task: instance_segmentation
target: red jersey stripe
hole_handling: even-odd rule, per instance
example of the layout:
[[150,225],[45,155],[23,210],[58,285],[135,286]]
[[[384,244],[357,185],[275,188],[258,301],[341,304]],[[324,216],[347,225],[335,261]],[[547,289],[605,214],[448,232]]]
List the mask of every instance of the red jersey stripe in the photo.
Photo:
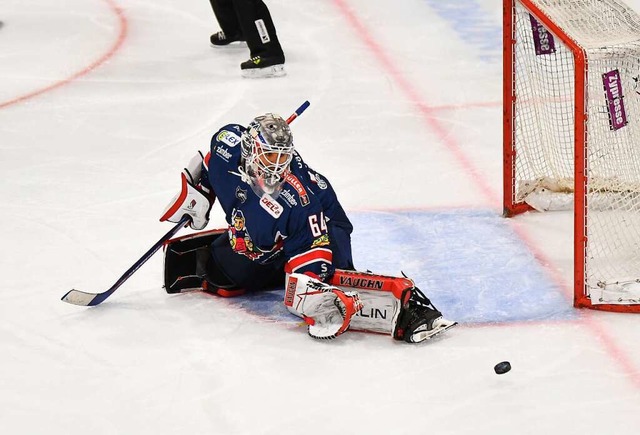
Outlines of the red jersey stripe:
[[288,273],[292,273],[299,269],[312,263],[320,261],[330,263],[332,263],[332,252],[330,249],[322,248],[315,248],[290,258],[285,267],[285,271]]

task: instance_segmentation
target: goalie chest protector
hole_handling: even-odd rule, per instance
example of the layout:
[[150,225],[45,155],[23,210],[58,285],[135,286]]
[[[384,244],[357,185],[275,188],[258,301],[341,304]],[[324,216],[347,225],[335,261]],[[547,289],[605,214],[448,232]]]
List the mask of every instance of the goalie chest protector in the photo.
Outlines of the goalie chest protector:
[[228,236],[232,247],[237,253],[264,264],[282,255],[289,261],[299,256],[302,263],[295,271],[303,273],[308,270],[319,275],[329,271],[331,264],[330,235],[327,228],[326,218],[347,223],[350,234],[351,225],[328,182],[319,174],[309,168],[298,154],[294,153],[290,171],[277,198],[264,194],[259,197],[239,168],[241,161],[241,136],[246,128],[236,124],[230,124],[219,130],[212,138],[211,151],[205,160],[202,185],[213,189],[225,214],[228,225]]

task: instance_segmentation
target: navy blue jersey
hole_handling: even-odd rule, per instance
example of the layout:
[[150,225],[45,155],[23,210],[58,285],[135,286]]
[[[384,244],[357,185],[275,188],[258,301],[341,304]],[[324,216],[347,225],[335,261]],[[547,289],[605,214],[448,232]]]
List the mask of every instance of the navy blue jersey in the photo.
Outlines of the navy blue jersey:
[[320,174],[309,168],[296,151],[281,191],[276,199],[267,194],[257,195],[241,169],[241,136],[246,127],[235,124],[229,124],[220,129],[212,138],[210,152],[205,159],[201,184],[214,192],[226,216],[229,240],[234,251],[262,264],[267,264],[282,256],[286,261],[285,270],[289,272],[306,273],[318,276],[324,276],[331,273],[333,267],[352,269],[350,238],[352,227],[329,182]]

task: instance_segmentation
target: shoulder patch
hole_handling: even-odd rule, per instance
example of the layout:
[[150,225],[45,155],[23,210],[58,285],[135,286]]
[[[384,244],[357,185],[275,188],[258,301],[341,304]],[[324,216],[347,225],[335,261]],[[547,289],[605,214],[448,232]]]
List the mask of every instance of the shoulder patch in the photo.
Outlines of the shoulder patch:
[[316,183],[320,189],[325,190],[328,188],[327,184],[323,178],[317,173],[309,171],[308,171],[311,181]]
[[241,140],[240,136],[237,135],[227,130],[223,130],[217,135],[216,140],[225,144],[229,146],[230,147],[234,147],[239,144]]

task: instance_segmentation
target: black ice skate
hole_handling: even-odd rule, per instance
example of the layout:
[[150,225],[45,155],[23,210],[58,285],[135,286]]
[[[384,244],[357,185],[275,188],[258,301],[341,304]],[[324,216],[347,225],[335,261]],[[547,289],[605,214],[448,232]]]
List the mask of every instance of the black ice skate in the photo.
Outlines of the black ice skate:
[[403,340],[409,343],[418,343],[431,338],[438,334],[443,332],[457,324],[457,322],[450,321],[443,318],[441,312],[436,309],[428,298],[418,288],[412,288],[404,291],[402,297],[402,306],[396,324],[394,331],[394,339]]
[[210,36],[210,42],[212,46],[217,47],[221,47],[226,46],[232,43],[238,42],[239,43],[243,43],[246,41],[242,37],[238,36],[228,36],[222,31],[218,31],[220,32],[215,33]]
[[241,72],[243,77],[252,78],[278,77],[286,75],[284,68],[284,63],[285,61],[284,56],[274,56],[270,57],[256,56],[241,64]]

